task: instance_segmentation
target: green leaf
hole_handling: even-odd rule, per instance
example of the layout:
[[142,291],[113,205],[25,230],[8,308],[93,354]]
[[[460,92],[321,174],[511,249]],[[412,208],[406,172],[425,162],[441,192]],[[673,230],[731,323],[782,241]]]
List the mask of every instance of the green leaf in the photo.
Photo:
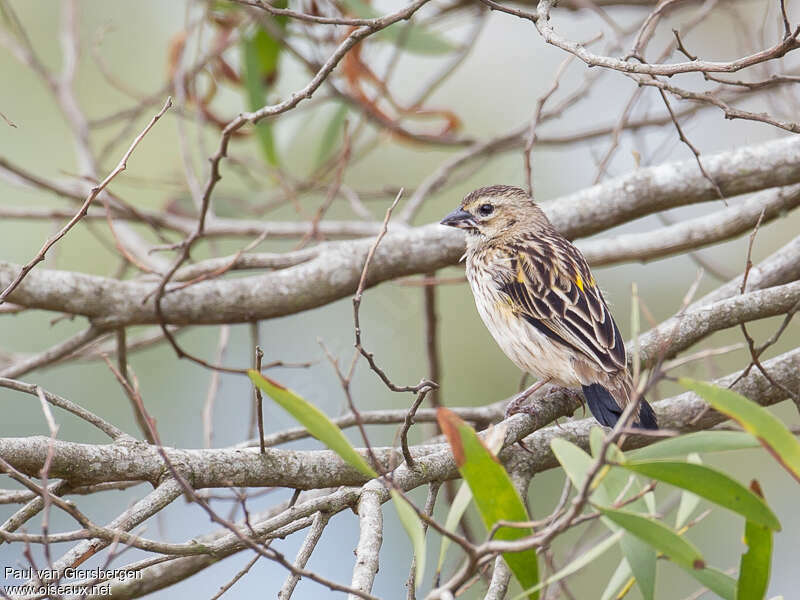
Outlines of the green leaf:
[[597,458],[600,452],[602,444],[605,438],[605,433],[601,427],[597,426],[593,426],[590,431],[590,447],[591,453],[593,458]]
[[[634,576],[644,599],[651,600],[654,595],[657,554],[651,547],[627,533],[620,542],[620,547]],[[620,495],[628,485],[631,475],[625,471],[616,467],[603,466],[602,475],[594,492],[594,496],[600,504],[611,505],[618,501]],[[591,459],[578,447],[565,440],[557,438],[550,443],[554,453],[562,464],[568,463],[575,474],[575,478],[582,483],[592,463]],[[593,427],[590,433],[590,445],[594,459],[598,458],[606,434],[600,427]],[[623,463],[626,457],[616,445],[609,445],[605,458]],[[644,499],[639,499],[627,507],[631,511],[646,512],[647,508]],[[604,520],[605,524],[613,531],[620,529],[614,523]]]
[[[277,68],[283,46],[280,41],[272,37],[265,29],[258,28],[252,33],[244,37],[241,43],[244,86],[249,109],[254,111],[266,105],[267,88],[273,84],[277,76]],[[275,148],[272,124],[267,120],[263,120],[253,127],[268,163],[272,165],[278,164],[278,157]],[[287,17],[278,17],[264,17],[272,19],[279,28],[286,29]],[[274,3],[277,8],[284,8],[288,5],[285,0]]]
[[623,468],[653,479],[659,480],[695,494],[743,516],[748,519],[777,531],[781,528],[777,518],[764,501],[740,483],[719,471],[704,465],[677,461],[637,461],[621,464]]
[[684,569],[694,578],[713,591],[727,600],[734,600],[734,596],[730,592],[735,589],[735,581],[723,573],[705,566],[705,562],[697,547],[657,520],[626,511],[597,507],[606,517],[638,538],[664,554],[673,562]]
[[696,570],[705,568],[705,563],[698,549],[691,543],[657,520],[627,511],[598,507],[601,512],[609,519],[635,536],[661,552],[678,565],[689,570]]
[[678,457],[685,456],[693,452],[704,453],[760,447],[758,443],[750,434],[744,432],[724,431],[702,431],[670,438],[639,449],[627,451],[625,455],[634,460],[647,460]]
[[358,454],[339,428],[323,413],[315,406],[304,399],[291,390],[252,369],[247,372],[253,383],[268,395],[278,404],[304,426],[309,433],[341,457],[342,459],[368,477],[373,478],[379,476],[360,454]]
[[[739,575],[736,593],[736,600],[761,599],[765,597],[770,577],[773,537],[772,532],[766,527],[748,520],[745,524],[745,531],[744,540],[748,547],[748,551],[741,556]],[[763,494],[757,481],[753,480],[750,487],[755,494],[763,498]]]
[[706,383],[681,377],[680,383],[685,387],[697,393],[715,409],[735,420],[749,433],[753,435],[778,461],[796,480],[800,483],[800,443],[782,422],[769,411],[732,390],[720,388]]
[[[679,530],[685,525],[691,515],[697,507],[700,501],[700,497],[690,492],[684,490],[681,494],[680,501],[676,515],[675,528]],[[695,464],[702,464],[700,457],[697,453],[690,453],[687,458],[688,461]]]
[[621,542],[620,547],[625,557],[642,595],[645,600],[653,600],[655,591],[657,556],[656,551],[649,545],[630,533],[626,533]]
[[[477,508],[487,529],[491,530],[498,521],[525,521],[529,520],[526,508],[506,471],[496,458],[485,446],[472,428],[450,410],[440,407],[436,412],[439,424],[446,437],[451,448],[460,473],[469,486]],[[539,583],[537,556],[534,548],[520,552],[503,554],[504,559],[524,590]],[[499,527],[493,539],[502,540],[515,540],[531,535],[532,531],[528,528]],[[528,597],[534,600],[538,598],[538,593],[532,593]]]
[[[445,521],[444,527],[446,531],[454,532],[463,515],[472,499],[472,494],[466,482],[462,482],[453,500]],[[449,537],[443,535],[441,538],[441,545],[437,564],[436,573],[439,574],[442,568],[447,550],[452,542]]]
[[564,469],[567,475],[576,489],[581,490],[585,482],[587,473],[593,462],[591,457],[583,450],[576,445],[563,438],[555,438],[551,440],[551,448],[555,456]]
[[[373,38],[395,44],[401,44],[403,49],[415,54],[430,55],[444,54],[453,51],[455,48],[451,42],[444,37],[419,24],[398,22],[387,28],[379,31]],[[363,0],[344,0],[344,4],[357,18],[372,19],[382,16]]]
[[647,513],[652,516],[656,515],[656,501],[654,492],[651,490],[644,494],[643,499],[647,507]]
[[316,163],[318,165],[322,164],[332,153],[339,139],[348,111],[348,106],[341,102],[326,126],[324,131],[320,140]]
[[423,525],[417,513],[404,497],[396,490],[390,488],[390,493],[394,503],[398,516],[412,543],[415,559],[415,587],[418,587],[423,580],[426,560],[426,552],[425,533]]
[[705,569],[691,572],[692,576],[703,585],[711,590],[719,596],[726,600],[735,600],[736,596],[736,580],[722,571],[712,567],[706,567]]
[[518,600],[533,592],[539,591],[544,586],[553,584],[585,567],[604,553],[619,541],[622,537],[624,532],[620,530],[598,544],[577,558],[544,581],[539,583],[531,588],[525,590],[511,600]]
[[[472,500],[472,494],[466,482],[462,481],[452,503],[445,521],[444,527],[447,531],[454,532],[469,505]],[[497,454],[502,448],[508,426],[500,425],[490,425],[487,431],[484,439],[487,446],[492,454]],[[442,536],[439,556],[436,570],[437,576],[441,572],[447,549],[449,548],[451,541],[447,536]]]
[[601,600],[613,600],[618,597],[618,594],[623,587],[631,580],[631,569],[627,561],[627,559],[623,558],[609,581],[600,599]]

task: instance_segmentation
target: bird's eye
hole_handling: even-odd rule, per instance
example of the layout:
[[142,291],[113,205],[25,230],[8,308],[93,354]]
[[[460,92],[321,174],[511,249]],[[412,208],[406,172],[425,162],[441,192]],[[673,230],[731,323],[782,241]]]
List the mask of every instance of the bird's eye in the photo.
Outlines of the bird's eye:
[[491,214],[494,210],[494,209],[493,205],[486,203],[487,204],[483,204],[478,208],[478,212],[483,216],[487,216]]

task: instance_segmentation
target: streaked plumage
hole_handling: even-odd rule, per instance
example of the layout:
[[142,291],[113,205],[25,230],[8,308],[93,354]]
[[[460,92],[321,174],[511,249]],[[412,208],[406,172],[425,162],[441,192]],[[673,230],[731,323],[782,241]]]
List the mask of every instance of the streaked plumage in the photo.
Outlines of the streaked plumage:
[[[592,414],[602,425],[613,426],[631,397],[631,380],[626,367],[626,351],[619,331],[585,260],[578,249],[554,229],[545,215],[522,189],[508,186],[492,186],[477,190],[466,197],[459,208],[444,219],[442,224],[463,228],[467,233],[466,271],[479,313],[490,332],[506,355],[521,369],[558,385],[571,388],[581,387]],[[647,428],[658,428],[651,406],[642,400],[636,425]]]

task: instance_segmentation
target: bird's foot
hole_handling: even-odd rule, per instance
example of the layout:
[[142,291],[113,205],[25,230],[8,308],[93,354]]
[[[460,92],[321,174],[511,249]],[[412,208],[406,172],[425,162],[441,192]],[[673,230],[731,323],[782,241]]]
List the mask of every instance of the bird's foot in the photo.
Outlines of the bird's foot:
[[523,405],[529,397],[550,381],[548,379],[538,381],[516,396],[510,401],[505,410],[504,419],[521,412],[527,413],[529,407],[524,407]]

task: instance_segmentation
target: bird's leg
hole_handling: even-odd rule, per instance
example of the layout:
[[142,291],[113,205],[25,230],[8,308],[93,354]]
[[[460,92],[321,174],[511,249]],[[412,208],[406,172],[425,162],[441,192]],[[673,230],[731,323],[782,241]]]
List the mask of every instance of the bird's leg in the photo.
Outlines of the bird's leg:
[[505,418],[506,418],[520,411],[522,404],[534,393],[546,384],[550,382],[550,379],[543,379],[538,381],[516,396],[510,401],[505,410]]

